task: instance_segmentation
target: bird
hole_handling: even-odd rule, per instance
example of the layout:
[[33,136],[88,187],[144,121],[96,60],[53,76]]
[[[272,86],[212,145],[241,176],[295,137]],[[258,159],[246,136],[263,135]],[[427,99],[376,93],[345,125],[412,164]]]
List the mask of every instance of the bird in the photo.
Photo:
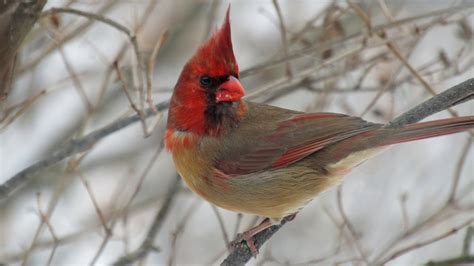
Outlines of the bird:
[[204,199],[219,207],[236,212],[254,214],[266,218],[257,226],[239,235],[237,242],[245,241],[254,255],[258,252],[253,241],[254,235],[287,217],[291,218],[320,193],[341,183],[343,178],[351,170],[390,145],[461,132],[474,127],[474,116],[457,117],[411,124],[396,128],[385,127],[381,124],[368,122],[359,117],[336,113],[306,113],[249,101],[244,98],[245,90],[239,79],[239,69],[232,47],[229,6],[222,26],[213,33],[198,49],[184,66],[171,96],[164,142],[167,150],[171,153],[177,171],[190,189]]

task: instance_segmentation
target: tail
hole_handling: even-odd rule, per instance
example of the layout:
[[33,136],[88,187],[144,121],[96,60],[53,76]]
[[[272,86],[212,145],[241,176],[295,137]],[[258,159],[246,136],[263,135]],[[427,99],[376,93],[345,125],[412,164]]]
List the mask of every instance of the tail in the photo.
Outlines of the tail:
[[[366,132],[360,134],[336,143],[316,153],[318,162],[323,165],[328,165],[340,162],[345,158],[354,153],[366,150],[376,149],[376,148],[395,144],[418,140],[462,132],[474,128],[474,116],[466,116],[464,117],[451,118],[421,123],[411,124],[398,128],[380,127],[370,131]],[[351,157],[350,165],[344,165],[348,169],[357,165],[369,158],[374,153],[370,153],[364,154],[359,154],[356,161]]]
[[[474,127],[474,116],[467,116],[463,117],[460,117],[444,119],[407,125],[398,129],[390,129],[390,132],[384,136],[384,138],[380,139],[379,145],[382,146],[395,144],[424,139],[456,133],[468,130]],[[379,130],[387,130],[384,128]]]

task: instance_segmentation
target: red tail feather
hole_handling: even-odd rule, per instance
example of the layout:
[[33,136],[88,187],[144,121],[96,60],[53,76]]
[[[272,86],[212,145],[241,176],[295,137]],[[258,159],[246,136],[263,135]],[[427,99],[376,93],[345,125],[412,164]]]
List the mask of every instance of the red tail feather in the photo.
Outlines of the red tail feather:
[[428,138],[445,135],[451,134],[467,130],[474,127],[474,116],[467,116],[465,117],[451,118],[427,122],[424,122],[408,125],[398,130],[393,131],[393,133],[388,136],[382,141],[381,145],[389,145],[393,144],[406,142]]

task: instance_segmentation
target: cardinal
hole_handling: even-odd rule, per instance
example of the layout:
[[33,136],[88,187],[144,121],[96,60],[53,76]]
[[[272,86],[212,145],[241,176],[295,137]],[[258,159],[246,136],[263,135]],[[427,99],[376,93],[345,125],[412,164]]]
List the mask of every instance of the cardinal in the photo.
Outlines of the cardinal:
[[380,124],[368,122],[358,117],[335,113],[304,113],[244,100],[245,91],[239,79],[239,68],[233,52],[228,8],[223,25],[199,48],[183,68],[171,98],[164,143],[171,153],[177,170],[191,190],[214,205],[236,212],[255,214],[267,218],[259,225],[240,235],[239,241],[245,241],[255,255],[257,250],[252,240],[254,235],[286,217],[292,217],[321,192],[340,183],[344,175],[382,149],[390,145],[460,132],[474,127],[474,116],[458,117],[407,125],[400,128],[388,128]]

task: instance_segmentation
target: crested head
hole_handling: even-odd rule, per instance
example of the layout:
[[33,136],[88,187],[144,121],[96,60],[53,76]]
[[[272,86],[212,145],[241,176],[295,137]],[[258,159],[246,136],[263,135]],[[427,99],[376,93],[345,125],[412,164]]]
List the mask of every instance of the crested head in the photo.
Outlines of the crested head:
[[190,71],[198,73],[205,73],[211,76],[216,76],[233,75],[238,77],[239,71],[237,62],[234,55],[231,37],[230,12],[230,6],[227,10],[225,19],[223,25],[216,31],[210,37],[196,52],[186,65],[184,69],[189,68]]
[[183,69],[174,90],[170,105],[170,109],[168,121],[168,127],[176,130],[190,132],[200,135],[218,135],[237,123],[246,104],[242,104],[241,99],[244,95],[244,90],[238,79],[239,75],[238,65],[235,58],[232,45],[230,19],[230,7],[228,8],[223,25],[200,47],[186,64]]

